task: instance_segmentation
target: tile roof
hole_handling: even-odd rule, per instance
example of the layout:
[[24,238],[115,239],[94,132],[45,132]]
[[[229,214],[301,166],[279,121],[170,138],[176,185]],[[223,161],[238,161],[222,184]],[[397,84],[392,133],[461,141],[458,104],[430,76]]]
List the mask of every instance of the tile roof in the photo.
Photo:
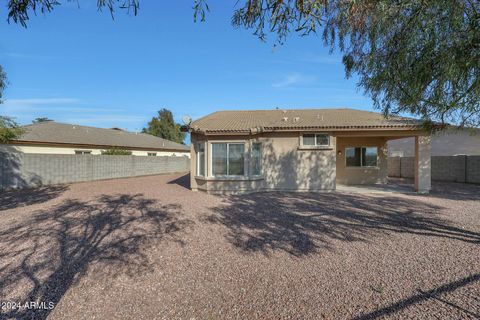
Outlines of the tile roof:
[[167,150],[184,151],[190,151],[189,146],[184,145],[177,143],[151,135],[142,133],[134,133],[117,129],[108,129],[84,126],[60,123],[52,121],[48,121],[35,124],[24,126],[25,132],[17,141],[25,142],[50,143],[82,145],[89,145],[111,147],[138,148]]
[[422,123],[420,120],[396,116],[392,116],[387,119],[382,114],[374,112],[351,109],[309,109],[287,110],[275,109],[277,110],[254,110],[232,111],[219,111],[208,115],[193,122],[190,126],[190,130],[194,132],[207,133],[250,133],[289,130],[299,130],[318,129],[341,130],[395,129],[421,129]]

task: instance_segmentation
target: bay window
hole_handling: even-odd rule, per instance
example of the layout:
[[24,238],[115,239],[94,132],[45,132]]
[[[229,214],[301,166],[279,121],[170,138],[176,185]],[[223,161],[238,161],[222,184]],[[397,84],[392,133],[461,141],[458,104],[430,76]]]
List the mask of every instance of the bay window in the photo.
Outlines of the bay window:
[[212,172],[213,176],[244,176],[244,143],[212,143]]
[[197,164],[197,175],[202,176],[206,175],[205,174],[205,143],[203,142],[201,142],[197,144],[197,158],[196,156]]
[[261,175],[261,166],[262,156],[261,143],[254,143],[252,144],[251,155],[251,174],[254,175]]

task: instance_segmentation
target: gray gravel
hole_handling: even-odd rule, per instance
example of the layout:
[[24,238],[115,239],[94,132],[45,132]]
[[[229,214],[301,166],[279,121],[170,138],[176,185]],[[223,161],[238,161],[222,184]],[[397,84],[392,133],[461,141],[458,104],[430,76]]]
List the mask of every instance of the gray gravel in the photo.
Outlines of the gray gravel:
[[[170,175],[83,183],[27,191],[3,192],[0,196],[0,301],[18,302],[23,305],[27,301],[45,302],[42,308],[4,308],[0,318],[74,319],[251,318],[399,319],[480,318],[480,186],[436,183],[434,192],[428,196],[396,194],[288,193],[260,193],[241,196],[219,197],[192,192],[185,187],[187,178]],[[49,301],[56,306],[49,310]]]

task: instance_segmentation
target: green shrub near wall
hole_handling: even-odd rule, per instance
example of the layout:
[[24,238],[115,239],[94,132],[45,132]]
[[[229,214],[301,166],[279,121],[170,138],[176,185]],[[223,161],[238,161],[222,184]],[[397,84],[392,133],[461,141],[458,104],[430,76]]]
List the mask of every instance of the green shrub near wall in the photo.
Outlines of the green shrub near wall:
[[106,150],[102,150],[102,155],[132,155],[132,152],[128,150],[120,148],[113,147],[111,148]]

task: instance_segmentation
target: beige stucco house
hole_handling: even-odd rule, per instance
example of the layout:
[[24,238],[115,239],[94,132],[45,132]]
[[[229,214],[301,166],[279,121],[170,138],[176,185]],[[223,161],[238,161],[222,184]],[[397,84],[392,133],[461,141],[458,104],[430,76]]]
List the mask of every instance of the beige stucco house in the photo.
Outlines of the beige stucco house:
[[25,132],[17,139],[11,141],[8,145],[0,144],[0,152],[3,149],[11,151],[13,149],[17,152],[25,153],[48,154],[76,154],[81,155],[85,154],[100,155],[107,149],[114,148],[120,148],[130,151],[133,156],[183,156],[190,157],[190,147],[154,136],[147,134],[130,132],[116,128],[112,129],[108,129],[62,123],[51,121],[46,121],[22,127]]
[[415,172],[415,187],[418,192],[428,192],[431,186],[430,175],[430,135],[422,129],[421,123],[417,120],[399,117],[385,118],[379,113],[348,109],[311,109],[307,110],[277,110],[223,111],[215,112],[195,121],[185,128],[191,133],[191,189],[212,193],[230,193],[277,190],[284,191],[323,191],[334,190],[337,185],[357,185],[387,183],[387,141],[412,136],[415,140],[416,167]]

